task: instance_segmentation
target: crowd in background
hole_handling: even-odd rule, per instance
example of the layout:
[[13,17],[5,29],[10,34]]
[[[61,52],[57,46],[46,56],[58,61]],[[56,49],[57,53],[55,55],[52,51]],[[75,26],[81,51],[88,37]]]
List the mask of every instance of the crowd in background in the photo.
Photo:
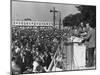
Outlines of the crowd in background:
[[[26,73],[41,72],[45,72],[48,68],[52,59],[52,58],[54,55],[56,51],[58,46],[63,38],[62,36],[67,34],[68,33],[68,29],[67,31],[65,30],[52,29],[46,30],[41,29],[39,30],[35,30],[31,28],[25,29],[15,27],[13,28],[12,29],[12,38],[11,47],[11,51],[12,55],[11,53],[12,69],[12,74],[15,73]],[[45,66],[45,70],[44,68]]]
[[[12,75],[15,75],[21,73],[27,73],[42,72],[46,72],[46,71],[48,68],[56,51],[59,44],[60,44],[61,40],[67,40],[67,38],[74,35],[75,36],[80,37],[80,34],[88,31],[82,26],[78,27],[70,27],[66,29],[61,30],[57,29],[42,29],[36,30],[32,28],[23,28],[25,29],[18,27],[19,28],[15,27],[12,27],[11,32],[12,37],[11,40],[11,61]],[[81,25],[83,25],[82,23]]]

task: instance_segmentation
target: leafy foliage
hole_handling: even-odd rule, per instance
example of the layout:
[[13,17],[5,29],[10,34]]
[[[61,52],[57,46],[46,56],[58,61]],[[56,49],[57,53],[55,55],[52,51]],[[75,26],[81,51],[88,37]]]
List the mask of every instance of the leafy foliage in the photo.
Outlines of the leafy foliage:
[[96,6],[92,6],[80,5],[82,6],[77,6],[77,9],[81,12],[74,15],[72,15],[66,16],[63,20],[63,25],[66,26],[70,26],[68,25],[73,26],[74,25],[78,26],[80,22],[89,22],[92,27],[96,27]]

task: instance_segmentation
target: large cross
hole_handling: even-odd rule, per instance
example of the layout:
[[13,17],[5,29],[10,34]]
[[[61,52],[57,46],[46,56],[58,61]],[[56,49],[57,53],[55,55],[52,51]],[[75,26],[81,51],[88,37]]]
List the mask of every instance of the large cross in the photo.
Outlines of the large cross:
[[49,11],[52,12],[53,12],[53,24],[55,28],[55,13],[59,11],[55,10],[55,7],[52,8],[54,9]]

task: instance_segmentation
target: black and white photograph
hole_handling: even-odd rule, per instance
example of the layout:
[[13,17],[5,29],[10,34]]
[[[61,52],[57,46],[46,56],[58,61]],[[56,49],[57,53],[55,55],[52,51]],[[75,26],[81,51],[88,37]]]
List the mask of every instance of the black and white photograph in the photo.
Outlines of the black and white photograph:
[[10,40],[11,38],[10,45],[11,45],[10,52],[10,61],[11,75],[17,75],[42,73],[61,72],[73,71],[86,70],[96,70],[96,5],[87,5],[75,4],[61,3],[45,2],[31,1],[15,0],[11,0],[11,16],[10,35]]

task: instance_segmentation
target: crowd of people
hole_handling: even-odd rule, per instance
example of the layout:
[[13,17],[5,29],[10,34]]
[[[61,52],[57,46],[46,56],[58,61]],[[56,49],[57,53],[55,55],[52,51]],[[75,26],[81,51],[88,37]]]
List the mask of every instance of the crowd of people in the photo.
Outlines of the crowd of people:
[[42,29],[38,30],[35,30],[31,28],[29,29],[30,28],[26,29],[28,28],[22,29],[23,28],[12,27],[12,36],[11,51],[12,55],[11,53],[12,69],[12,74],[15,73],[28,73],[41,72],[45,72],[48,68],[52,59],[52,58],[54,55],[56,51],[58,46],[63,38],[62,37],[64,34],[65,36],[68,31],[64,30],[52,29],[46,30]]
[[[84,29],[85,28],[81,26],[80,28],[74,27],[74,29],[72,28],[60,30],[58,29],[42,29],[36,30],[32,28],[23,28],[25,29],[18,27],[12,27],[12,32],[11,36],[12,34],[11,43],[11,69],[12,75],[27,73],[45,72],[47,71],[54,55],[58,47],[61,42],[61,40],[67,40],[67,36],[69,39],[69,37],[74,35],[75,36],[80,37],[80,33],[81,34],[84,32],[88,32]],[[88,58],[89,62],[93,63],[91,62],[93,62],[92,56],[93,58],[93,54],[93,53],[89,55],[91,56],[87,56],[91,58]],[[91,51],[93,52],[92,49]]]

